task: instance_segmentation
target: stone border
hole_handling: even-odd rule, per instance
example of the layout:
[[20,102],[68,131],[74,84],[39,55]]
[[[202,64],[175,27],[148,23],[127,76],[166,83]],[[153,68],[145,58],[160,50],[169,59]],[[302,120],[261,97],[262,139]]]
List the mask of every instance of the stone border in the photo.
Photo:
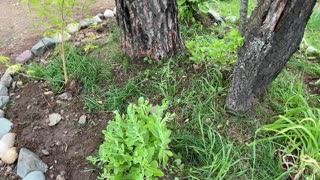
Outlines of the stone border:
[[[5,112],[1,109],[0,110],[0,160],[4,163],[9,165],[15,163],[18,158],[17,169],[17,174],[24,180],[45,180],[45,174],[48,169],[48,167],[36,154],[25,148],[21,148],[19,154],[16,147],[14,147],[16,134],[10,133],[13,125],[11,121],[5,118]],[[62,39],[67,42],[71,38],[71,34],[75,33],[85,28],[101,23],[102,19],[111,18],[115,16],[116,12],[116,7],[112,10],[107,9],[103,14],[99,14],[91,18],[84,19],[79,22],[81,23],[71,23],[67,25],[67,31],[69,32],[64,32],[63,35],[59,34],[55,34],[50,38],[43,38],[38,41],[30,50],[26,50],[19,55],[15,60],[15,63],[24,64],[36,57],[39,57],[43,55],[49,50],[53,49],[57,43],[61,43]],[[10,100],[9,89],[11,85],[14,86],[18,83],[13,81],[13,75],[15,75],[17,66],[14,65],[9,67],[3,75],[0,80],[0,107],[3,108],[8,104]],[[86,117],[82,117],[81,123],[85,122]],[[61,179],[65,179],[63,174],[58,175]]]

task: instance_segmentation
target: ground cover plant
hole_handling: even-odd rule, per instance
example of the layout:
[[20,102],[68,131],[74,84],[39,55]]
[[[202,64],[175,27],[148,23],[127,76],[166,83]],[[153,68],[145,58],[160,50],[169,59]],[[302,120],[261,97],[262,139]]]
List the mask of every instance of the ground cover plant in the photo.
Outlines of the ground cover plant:
[[[68,48],[66,55],[70,78],[81,81],[84,88],[83,95],[84,108],[91,114],[107,113],[117,111],[115,117],[106,128],[104,132],[105,140],[96,154],[88,159],[96,165],[102,179],[139,179],[159,177],[170,179],[284,179],[297,177],[309,179],[319,179],[319,105],[319,92],[314,90],[314,81],[309,81],[309,77],[320,80],[320,66],[318,58],[307,54],[301,49],[295,53],[284,70],[272,84],[263,99],[258,102],[255,116],[231,116],[225,106],[225,101],[230,85],[233,64],[236,60],[237,48],[243,45],[243,39],[237,29],[237,25],[227,23],[217,27],[206,27],[195,21],[191,23],[181,22],[181,31],[186,43],[187,53],[181,53],[166,60],[154,62],[147,58],[142,62],[130,60],[121,50],[119,36],[119,29],[115,26],[109,36],[105,37],[104,42],[91,50]],[[60,91],[63,87],[63,76],[61,60],[56,56],[45,68],[34,64],[29,67],[30,75],[45,79],[55,91]],[[315,9],[307,28],[305,38],[309,45],[317,46],[320,42],[318,37],[320,30],[318,24],[320,10]],[[238,17],[239,6],[236,0],[215,1],[217,11],[223,16],[233,15]],[[152,115],[152,106],[149,102],[161,111]],[[175,114],[174,119],[164,113]],[[254,7],[254,3],[250,0],[250,8]],[[190,7],[181,6],[180,11]],[[195,5],[204,2],[192,1]],[[158,135],[165,132],[164,138]],[[191,1],[181,1],[180,4],[186,3]],[[160,102],[166,102],[162,107]]]

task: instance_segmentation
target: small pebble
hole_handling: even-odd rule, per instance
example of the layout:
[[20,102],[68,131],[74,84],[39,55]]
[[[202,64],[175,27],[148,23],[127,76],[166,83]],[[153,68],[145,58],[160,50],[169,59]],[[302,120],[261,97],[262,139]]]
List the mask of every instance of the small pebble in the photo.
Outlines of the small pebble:
[[50,154],[47,150],[43,149],[42,152],[45,156],[51,155]]

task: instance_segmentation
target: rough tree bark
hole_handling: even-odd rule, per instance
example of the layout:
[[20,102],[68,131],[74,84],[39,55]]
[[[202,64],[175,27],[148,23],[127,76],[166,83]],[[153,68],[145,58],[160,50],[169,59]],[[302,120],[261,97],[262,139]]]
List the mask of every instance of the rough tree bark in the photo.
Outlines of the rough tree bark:
[[238,114],[252,112],[257,99],[262,97],[270,84],[278,75],[284,67],[292,55],[298,48],[303,36],[306,25],[312,13],[313,7],[315,6],[316,0],[260,0],[246,27],[244,35],[246,39],[245,44],[238,52],[238,59],[233,74],[233,78],[231,88],[225,104],[230,111]]
[[248,10],[248,0],[241,0],[240,3],[241,3],[240,8],[240,20],[239,25],[241,33],[244,33],[245,31],[245,27],[247,22]]
[[184,44],[181,37],[178,16],[178,7],[177,0],[116,0],[117,14],[117,21],[121,31],[121,42],[123,50],[132,58],[136,59],[139,58],[150,57],[155,60],[157,60],[171,56],[180,50],[184,49]]

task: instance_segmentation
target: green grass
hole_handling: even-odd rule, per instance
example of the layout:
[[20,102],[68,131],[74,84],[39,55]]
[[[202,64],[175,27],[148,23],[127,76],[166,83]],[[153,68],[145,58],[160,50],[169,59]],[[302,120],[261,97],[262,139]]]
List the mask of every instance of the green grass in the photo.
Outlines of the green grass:
[[[132,61],[122,52],[119,41],[119,30],[115,27],[106,39],[105,44],[100,45],[89,53],[84,54],[81,50],[72,49],[67,53],[68,71],[71,78],[81,81],[85,90],[84,100],[86,110],[92,113],[109,112],[117,110],[123,113],[128,104],[137,102],[138,98],[143,96],[155,105],[165,99],[169,104],[169,111],[176,114],[174,121],[167,123],[172,132],[171,150],[181,157],[183,165],[176,168],[175,162],[168,161],[174,170],[170,175],[185,179],[286,179],[295,169],[283,170],[278,144],[269,142],[258,143],[254,146],[250,145],[254,140],[268,137],[272,134],[268,133],[255,135],[256,130],[265,125],[273,123],[279,115],[284,115],[291,109],[296,109],[306,102],[312,107],[319,107],[319,96],[312,94],[303,80],[306,74],[319,77],[320,68],[319,63],[308,61],[303,53],[297,53],[285,69],[272,84],[265,96],[257,105],[257,114],[252,117],[233,117],[226,112],[224,105],[230,84],[232,71],[226,64],[213,62],[204,62],[195,66],[193,61],[189,58],[188,54],[179,54],[169,59],[152,63]],[[59,57],[53,59],[45,69],[38,66],[33,66],[34,73],[47,80],[53,89],[62,92],[63,80],[61,61]],[[219,27],[205,28],[197,23],[189,27],[181,24],[182,34],[185,40],[192,40],[196,35],[205,36],[215,35],[226,32],[230,25],[226,25]],[[308,43],[317,46],[319,33],[319,15],[315,11],[308,25],[306,35]],[[233,0],[226,0],[219,3],[215,9],[225,17],[231,15],[239,16],[239,1]],[[250,1],[250,10],[254,8],[254,1]]]

